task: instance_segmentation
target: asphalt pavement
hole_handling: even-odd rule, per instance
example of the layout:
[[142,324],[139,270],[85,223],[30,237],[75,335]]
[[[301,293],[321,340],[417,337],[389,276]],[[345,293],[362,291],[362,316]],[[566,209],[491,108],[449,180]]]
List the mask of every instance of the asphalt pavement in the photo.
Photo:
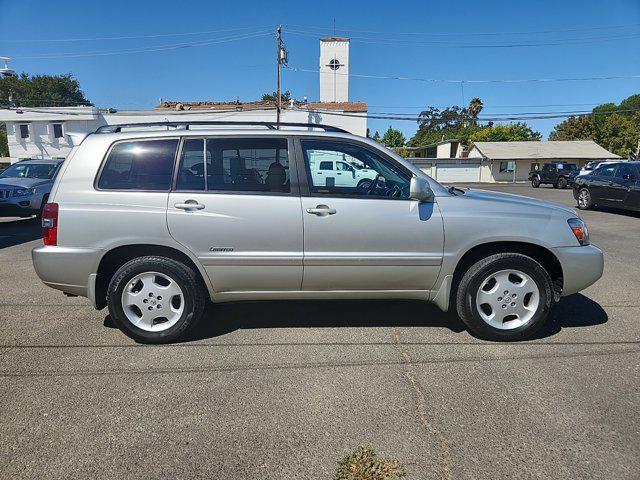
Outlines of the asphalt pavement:
[[[502,344],[480,341],[467,333],[455,318],[421,302],[260,302],[212,306],[192,340],[165,346],[139,346],[115,329],[106,311],[95,311],[86,299],[67,297],[41,284],[32,268],[30,250],[40,243],[36,221],[0,218],[0,477],[15,479],[199,478],[206,479],[332,479],[338,459],[361,444],[370,443],[380,454],[403,462],[409,479],[480,478],[638,478],[640,470],[640,215],[613,211],[580,212],[590,228],[591,241],[605,250],[604,278],[582,293],[564,298],[553,311],[554,322],[532,342]],[[576,205],[569,190],[533,189],[527,185],[483,185],[487,188]]]

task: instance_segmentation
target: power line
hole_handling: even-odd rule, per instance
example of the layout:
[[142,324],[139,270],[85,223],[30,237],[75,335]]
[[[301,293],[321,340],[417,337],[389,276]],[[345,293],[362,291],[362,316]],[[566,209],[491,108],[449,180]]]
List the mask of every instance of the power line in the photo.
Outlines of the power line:
[[640,78],[640,75],[618,75],[602,76],[580,77],[556,78],[518,79],[445,79],[425,78],[402,76],[373,75],[369,74],[339,73],[334,71],[328,72],[321,71],[318,69],[310,69],[294,67],[288,67],[289,70],[294,72],[317,73],[335,75],[346,75],[359,78],[382,79],[411,81],[415,81],[431,83],[448,83],[457,84],[461,83],[478,84],[500,83],[503,84],[513,83],[552,82],[585,81],[609,80],[622,79],[635,79]]
[[66,58],[88,57],[127,54],[153,52],[171,50],[225,43],[272,35],[272,32],[254,32],[247,34],[183,43],[163,45],[150,47],[143,47],[127,49],[104,51],[97,51],[80,53],[42,54],[23,56],[12,56],[12,58],[19,59],[43,59]]
[[184,36],[205,35],[217,33],[223,33],[243,30],[256,29],[264,29],[271,28],[270,24],[260,26],[248,26],[229,29],[224,29],[203,31],[172,33],[144,35],[124,36],[103,37],[83,38],[44,39],[2,39],[2,42],[11,43],[35,43],[70,42],[95,41],[105,41],[120,40],[139,39],[162,38],[167,37]]
[[[554,46],[572,44],[585,44],[596,43],[606,41],[640,38],[640,33],[633,33],[621,35],[577,38],[562,39],[534,42],[508,43],[489,43],[481,44],[475,43],[469,44],[457,43],[453,43],[449,41],[438,41],[434,40],[426,41],[419,41],[400,39],[381,39],[373,37],[366,37],[350,36],[350,40],[361,43],[370,44],[402,46],[427,47],[472,49],[487,48],[516,48],[529,47]],[[297,36],[317,38],[318,33],[312,33],[294,30],[287,30],[288,34]]]
[[296,27],[305,29],[306,31],[313,30],[326,32],[332,29],[339,31],[360,33],[416,36],[414,35],[435,36],[451,36],[455,37],[466,36],[489,36],[512,35],[530,35],[556,33],[577,32],[592,30],[615,30],[633,27],[640,27],[640,23],[613,25],[603,26],[593,26],[569,29],[553,30],[531,31],[516,31],[482,32],[417,32],[395,31],[382,31],[360,30],[346,26],[338,27],[334,26],[330,28],[326,27],[290,24],[284,25],[287,27]]
[[[640,109],[627,109],[622,110],[599,112],[586,111],[580,112],[575,112],[571,114],[550,112],[547,114],[542,114],[533,116],[512,114],[512,116],[506,117],[479,117],[475,120],[483,122],[500,122],[522,120],[534,120],[555,119],[573,117],[579,117],[591,115],[605,115],[617,113],[622,113],[640,111]],[[348,117],[374,119],[393,120],[399,120],[419,122],[425,119],[418,116],[411,117],[394,114],[362,114],[339,112],[320,110],[315,110],[324,115],[328,115]],[[308,111],[307,109],[293,109],[300,111]]]

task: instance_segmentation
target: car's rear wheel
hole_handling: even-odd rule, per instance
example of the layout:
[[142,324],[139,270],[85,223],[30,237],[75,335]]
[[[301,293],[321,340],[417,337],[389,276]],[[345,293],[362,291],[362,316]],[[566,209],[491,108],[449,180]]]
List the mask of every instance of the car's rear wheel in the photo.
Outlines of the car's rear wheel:
[[502,341],[513,341],[526,339],[534,334],[545,323],[553,303],[553,285],[549,274],[541,264],[526,255],[515,253],[503,253],[490,256],[475,263],[465,274],[459,283],[456,299],[458,313],[470,331],[481,338]]
[[537,177],[533,177],[531,181],[531,184],[533,188],[538,188],[540,185],[540,179]]
[[563,189],[564,189],[567,187],[568,183],[567,179],[563,177],[560,177],[557,182],[558,188]]
[[581,188],[578,193],[577,198],[577,205],[579,209],[584,210],[590,209],[593,205],[591,196],[590,191],[586,188]]
[[206,301],[205,291],[193,269],[175,260],[163,257],[149,256],[134,259],[124,264],[114,275],[110,283],[107,298],[109,312],[116,325],[126,334],[140,343],[165,343],[174,341],[183,337],[195,326],[202,316]]

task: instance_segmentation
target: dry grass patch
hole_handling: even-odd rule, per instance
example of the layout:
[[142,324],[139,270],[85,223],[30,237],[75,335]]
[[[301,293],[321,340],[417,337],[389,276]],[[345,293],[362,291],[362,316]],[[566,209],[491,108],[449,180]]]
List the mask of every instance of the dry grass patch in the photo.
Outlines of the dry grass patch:
[[398,480],[402,478],[407,474],[405,468],[399,461],[381,458],[378,458],[373,448],[368,445],[361,445],[355,450],[345,456],[337,462],[337,468],[335,478],[337,480]]

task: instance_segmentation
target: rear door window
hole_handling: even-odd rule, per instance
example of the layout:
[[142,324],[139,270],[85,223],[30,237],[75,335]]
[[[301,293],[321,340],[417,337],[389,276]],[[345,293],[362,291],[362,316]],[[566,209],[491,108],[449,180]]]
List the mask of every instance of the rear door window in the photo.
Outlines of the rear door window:
[[127,141],[115,144],[109,154],[97,183],[98,189],[113,190],[135,190],[168,191],[171,186],[175,156],[178,144],[178,139],[163,139],[161,140]]
[[616,172],[615,177],[619,179],[624,179],[626,175],[627,177],[631,176],[635,176],[635,172],[631,165],[625,164],[620,164]]
[[242,192],[249,193],[256,192],[289,193],[291,189],[287,139],[281,138],[207,138],[205,139],[185,139],[180,160],[176,184],[176,191],[197,191]]

